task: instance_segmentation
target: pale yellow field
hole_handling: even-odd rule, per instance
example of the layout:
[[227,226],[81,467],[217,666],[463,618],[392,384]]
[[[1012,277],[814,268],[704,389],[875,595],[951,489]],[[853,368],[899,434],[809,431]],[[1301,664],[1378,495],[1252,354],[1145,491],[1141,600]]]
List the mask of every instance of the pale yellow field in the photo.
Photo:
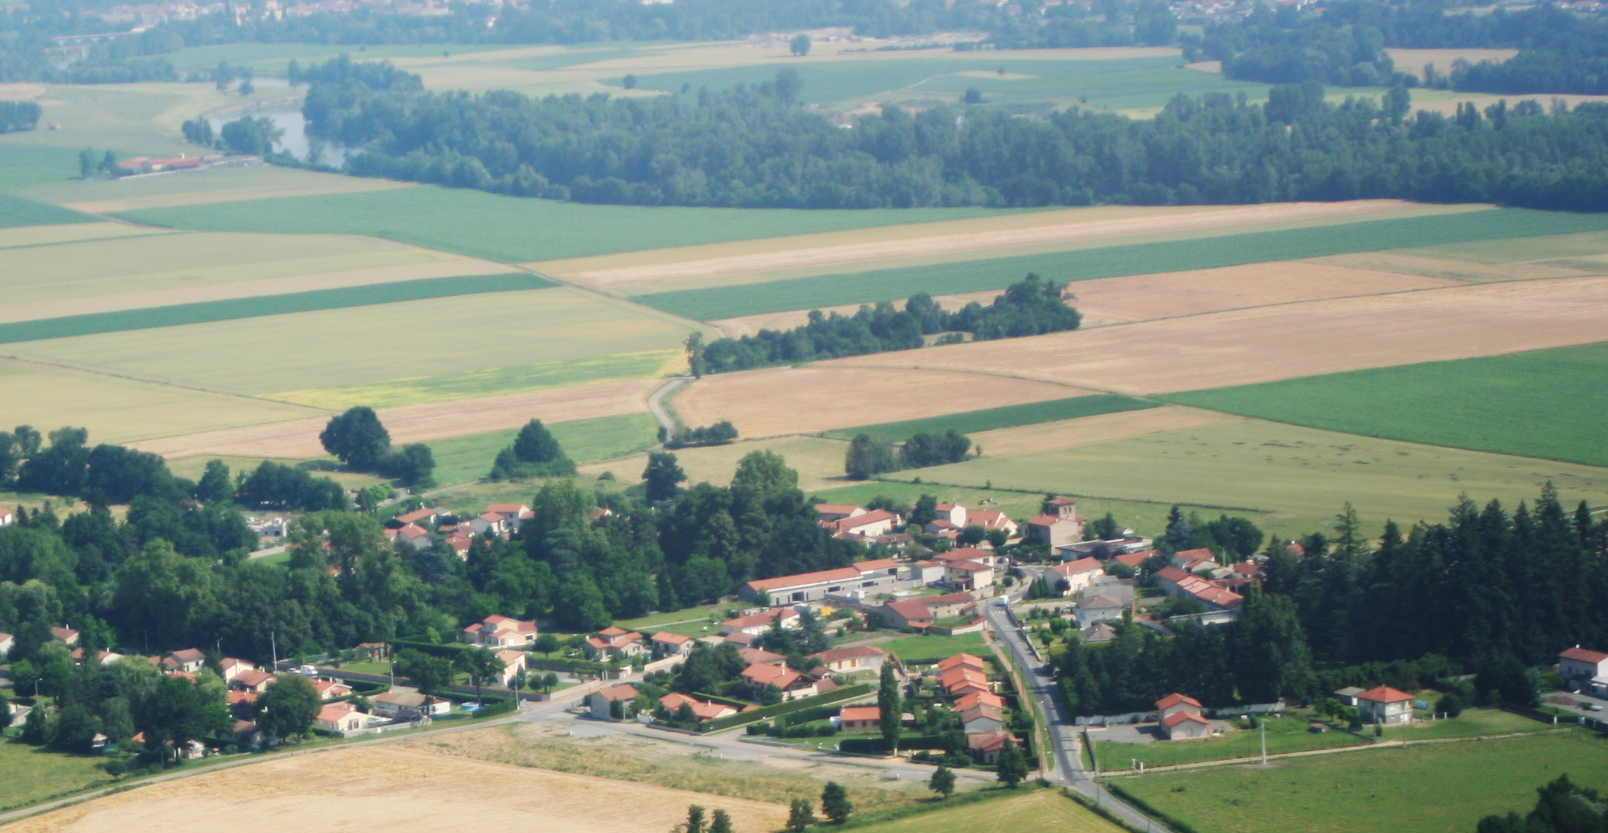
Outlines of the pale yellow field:
[[1023,456],[1059,451],[1160,433],[1201,427],[1236,419],[1223,414],[1178,406],[1165,406],[1146,410],[1104,414],[1071,420],[1001,429],[970,434],[975,447],[989,458]]
[[378,239],[350,236],[299,235],[292,239],[276,234],[176,233],[0,251],[0,289],[10,301],[0,308],[0,322],[233,298],[288,293],[403,280],[506,272],[507,266]]
[[1487,61],[1499,63],[1508,60],[1518,53],[1516,49],[1482,49],[1478,48],[1456,49],[1414,49],[1392,48],[1385,50],[1394,63],[1396,71],[1411,74],[1423,80],[1423,67],[1431,63],[1441,75],[1449,75],[1456,61],[1463,60],[1473,63]]
[[219,825],[244,833],[346,833],[376,830],[428,830],[442,833],[539,830],[559,833],[638,833],[667,830],[684,817],[691,803],[728,811],[738,831],[778,830],[787,815],[784,806],[613,780],[477,761],[429,752],[418,745],[389,745],[292,756],[137,789],[29,819],[11,828],[16,833],[120,833],[171,828],[176,818],[218,820]]
[[689,247],[530,264],[539,271],[611,292],[634,294],[711,286],[751,283],[805,275],[857,271],[1144,242],[1387,218],[1478,210],[1481,206],[1426,206],[1389,199],[1334,203],[1296,203],[1249,206],[1127,207],[1123,206],[1032,212],[987,218]]
[[1472,283],[1519,280],[1578,277],[1604,273],[1607,269],[1598,264],[1594,270],[1583,263],[1542,261],[1507,264],[1482,263],[1472,260],[1409,250],[1400,250],[1335,256],[1310,262],[1332,264],[1349,268]]
[[19,247],[51,245],[89,240],[157,234],[166,234],[166,230],[154,229],[115,222],[88,222],[38,226],[27,226],[0,229],[0,249]]
[[7,348],[16,354],[150,378],[178,381],[210,389],[253,394],[373,384],[393,380],[443,376],[536,363],[586,359],[605,355],[677,348],[691,328],[635,306],[568,288],[551,288],[313,312],[15,344]]
[[[751,452],[768,451],[780,454],[799,475],[799,487],[807,492],[849,484],[844,477],[844,459],[848,444],[842,441],[807,437],[782,438],[740,442],[722,446],[680,449],[674,452],[690,483],[708,482],[718,485],[728,485],[740,459]],[[610,471],[619,482],[630,484],[641,480],[648,459],[645,454],[581,468],[582,474],[595,475]]]
[[152,436],[286,421],[321,414],[316,410],[284,403],[185,388],[0,358],[0,391],[5,391],[0,416],[6,426],[28,423],[44,430],[66,425],[84,426],[90,431],[91,442],[128,442]]
[[126,179],[71,181],[28,189],[29,196],[90,213],[112,213],[145,209],[277,198],[360,192],[414,187],[414,184],[374,178],[353,177],[258,164],[246,166],[215,167],[202,170]]

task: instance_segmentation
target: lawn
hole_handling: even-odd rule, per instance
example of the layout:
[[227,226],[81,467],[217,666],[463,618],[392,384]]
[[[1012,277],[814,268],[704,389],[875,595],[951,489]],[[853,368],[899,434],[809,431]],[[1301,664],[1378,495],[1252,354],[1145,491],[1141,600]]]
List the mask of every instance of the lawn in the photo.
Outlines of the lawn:
[[1608,412],[1608,342],[1593,345],[1462,360],[1419,364],[1335,374],[1241,387],[1182,393],[1165,398],[1183,404],[1355,434],[1608,467],[1608,443],[1603,443],[1603,414]]
[[[1430,721],[1419,720],[1408,726],[1388,727],[1384,729],[1384,739],[1402,741],[1471,737],[1543,731],[1552,728],[1549,724],[1509,712],[1493,709],[1467,709],[1457,719]],[[1420,699],[1428,699],[1432,702],[1437,695],[1433,692],[1428,692]]]
[[213,231],[268,231],[282,233],[351,233],[399,240],[437,249],[510,262],[521,262],[599,255],[619,252],[994,215],[1004,212],[991,209],[773,210],[593,205],[511,197],[470,190],[424,187],[312,197],[278,198],[198,206],[158,208],[127,212],[124,217],[144,224]]
[[969,653],[980,656],[986,656],[991,652],[981,634],[974,633],[957,636],[942,636],[932,635],[905,637],[884,643],[879,646],[893,654],[906,663],[922,664],[933,663],[959,653]]
[[[1407,526],[1419,520],[1442,521],[1462,493],[1482,503],[1495,497],[1511,508],[1521,500],[1533,500],[1545,482],[1554,482],[1567,506],[1583,499],[1598,504],[1608,500],[1608,470],[1571,464],[1403,443],[1262,421],[1237,420],[1032,455],[984,457],[956,464],[900,473],[932,482],[1154,502],[1174,502],[1209,507],[1202,515],[1266,513],[1253,519],[1262,529],[1291,537],[1330,527],[1333,517],[1349,500],[1373,534],[1389,517]],[[1086,517],[1098,511],[1093,504],[1082,511]]]
[[856,828],[864,833],[1024,833],[1028,831],[1054,831],[1058,833],[1121,833],[1122,829],[1053,789],[1032,789],[1023,787],[1011,794],[962,803],[949,807],[934,801],[931,811],[912,814],[888,821],[867,824]]
[[[581,464],[616,458],[639,452],[657,444],[657,421],[649,414],[627,414],[618,416],[554,423],[547,426],[571,459]],[[429,442],[437,464],[435,479],[439,484],[450,485],[472,482],[487,475],[498,452],[512,443],[519,429],[510,429]]]
[[61,207],[8,195],[0,194],[0,228],[85,223],[94,222],[96,218]]
[[1237,766],[1115,779],[1109,783],[1202,833],[1372,833],[1391,829],[1418,833],[1468,833],[1484,815],[1529,811],[1535,803],[1535,789],[1565,773],[1577,784],[1597,789],[1608,788],[1608,742],[1580,732],[1506,740],[1382,749],[1281,761],[1268,768]]
[[670,630],[678,633],[683,631],[669,626],[678,625],[689,625],[696,626],[706,622],[711,618],[724,618],[725,612],[734,607],[744,607],[745,603],[734,601],[685,608],[675,611],[657,613],[615,623],[622,627],[646,633],[650,633],[662,630]]
[[114,778],[100,768],[104,758],[46,751],[15,740],[0,740],[0,772],[10,773],[10,777],[0,778],[0,811],[45,800],[58,795],[112,782]]
[[876,440],[887,442],[903,441],[920,432],[936,433],[952,430],[964,433],[972,433],[1087,417],[1101,414],[1157,407],[1155,403],[1112,394],[1101,394],[957,413],[923,419],[864,426],[829,432],[826,436],[848,440],[863,433]]
[[[1102,740],[1099,732],[1091,732],[1102,772],[1131,769],[1136,761],[1148,768],[1215,760],[1254,757],[1261,752],[1261,734],[1255,729],[1234,728],[1221,737],[1185,742],[1122,743]],[[1270,755],[1330,748],[1364,745],[1373,742],[1368,738],[1334,730],[1321,734],[1308,732],[1308,720],[1304,717],[1292,716],[1265,720],[1267,751]]]
[[835,305],[897,301],[922,292],[937,295],[1004,289],[1030,272],[1061,282],[1204,269],[1440,244],[1537,237],[1608,229],[1608,215],[1574,214],[1516,209],[1492,209],[1477,211],[1104,247],[934,265],[819,276],[769,282],[758,292],[753,284],[644,294],[635,300],[675,314],[707,321]]
[[6,323],[0,323],[0,344],[63,338],[331,310],[553,287],[554,282],[522,272],[490,275],[433,278],[272,295],[130,309]]

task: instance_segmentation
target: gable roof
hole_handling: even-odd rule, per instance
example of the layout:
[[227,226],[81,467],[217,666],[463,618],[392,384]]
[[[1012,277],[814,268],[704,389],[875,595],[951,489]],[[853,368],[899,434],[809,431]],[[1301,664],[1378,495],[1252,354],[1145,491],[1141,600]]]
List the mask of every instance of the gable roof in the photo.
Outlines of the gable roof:
[[814,506],[816,513],[822,515],[840,515],[847,516],[852,514],[857,511],[861,511],[863,507],[853,504],[845,504],[819,503]]
[[1380,685],[1362,692],[1356,696],[1360,700],[1385,704],[1412,701],[1413,695],[1384,685]]
[[802,681],[804,676],[782,664],[756,663],[744,669],[742,676],[754,684],[764,686],[773,686],[784,691]]
[[1082,609],[1101,609],[1120,608],[1125,607],[1125,603],[1110,596],[1101,594],[1097,594],[1083,600],[1083,602],[1078,606]]
[[1202,547],[1179,551],[1175,553],[1174,558],[1179,561],[1191,565],[1198,564],[1215,560],[1215,557],[1210,549]]
[[880,719],[881,711],[879,706],[844,706],[840,711],[839,716],[841,721],[875,721]]
[[638,695],[638,689],[630,683],[622,683],[609,686],[602,689],[597,693],[609,702],[616,702],[634,700]]
[[1115,556],[1113,560],[1117,562],[1136,569],[1140,567],[1147,561],[1157,553],[1154,549],[1133,553],[1123,554]]
[[996,555],[993,551],[972,547],[957,548],[937,554],[936,559],[942,562],[955,562],[971,560],[990,559]]
[[881,523],[898,523],[899,517],[886,510],[880,509],[830,522],[831,526],[836,532],[850,532],[857,529]]
[[851,565],[862,573],[897,568],[901,562],[894,559],[872,559],[874,560],[856,561]]
[[859,645],[833,648],[811,655],[812,658],[818,659],[824,664],[862,658],[886,658],[886,652],[873,646]]
[[1004,702],[1002,698],[990,691],[975,691],[966,694],[956,700],[955,708],[963,712],[979,705],[984,705],[996,708],[1003,708]]
[[986,564],[976,561],[966,560],[954,561],[947,563],[946,568],[952,570],[957,570],[962,572],[975,573],[988,571],[992,571],[994,568]]
[[1577,646],[1559,653],[1561,658],[1592,664],[1599,664],[1608,659],[1608,653],[1582,648]]
[[770,664],[785,663],[786,657],[760,648],[746,647],[738,649],[739,657],[746,663],[750,665],[761,664]]
[[838,581],[852,581],[860,578],[860,571],[852,566],[765,579],[758,579],[747,582],[747,587],[758,592],[766,592],[778,589]]
[[1155,705],[1158,710],[1165,710],[1181,704],[1188,705],[1198,709],[1202,708],[1202,704],[1197,700],[1185,694],[1174,692],[1156,701]]
[[315,719],[320,722],[334,723],[356,711],[355,705],[346,701],[341,701],[327,704],[321,707]]
[[668,631],[661,631],[654,634],[651,638],[652,641],[670,645],[679,646],[693,641],[692,637]]
[[774,621],[779,620],[783,621],[794,618],[799,615],[795,609],[788,607],[770,609],[759,613],[735,617],[722,622],[721,627],[725,629],[739,630],[759,626],[768,626]]
[[1167,728],[1171,729],[1184,722],[1192,722],[1207,726],[1210,725],[1209,721],[1197,713],[1184,711],[1186,712],[1177,712],[1166,717],[1162,722]]
[[1012,737],[1009,732],[1002,730],[995,730],[986,732],[974,733],[967,735],[967,744],[969,749],[983,753],[987,753],[1003,749],[1006,744],[1011,741]]
[[981,657],[967,653],[960,653],[938,661],[937,666],[940,671],[948,671],[957,667],[971,667],[981,672],[986,666]]
[[700,720],[712,720],[736,710],[729,706],[708,701],[699,700],[680,693],[673,692],[660,698],[660,704],[673,714],[679,711],[683,705],[689,707],[694,717]]
[[1087,557],[1076,560],[1065,562],[1051,568],[1051,571],[1068,578],[1073,576],[1091,572],[1097,572],[1103,569],[1103,563],[1098,559],[1091,557]]

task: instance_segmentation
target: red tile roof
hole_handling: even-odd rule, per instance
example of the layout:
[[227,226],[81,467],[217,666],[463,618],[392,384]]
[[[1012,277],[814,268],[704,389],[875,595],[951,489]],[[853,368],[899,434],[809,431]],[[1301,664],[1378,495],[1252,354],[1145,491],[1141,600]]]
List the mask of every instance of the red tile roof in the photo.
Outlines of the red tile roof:
[[1214,556],[1212,552],[1209,548],[1194,548],[1177,552],[1174,557],[1180,561],[1186,563],[1195,564],[1207,562],[1214,560]]
[[980,671],[984,670],[986,664],[980,657],[967,653],[960,653],[944,659],[938,662],[937,667],[940,671],[946,671],[958,667],[970,667]]
[[998,708],[1002,708],[1004,704],[1003,699],[991,692],[985,691],[975,691],[958,698],[955,704],[956,709],[963,712],[980,705]]
[[1198,709],[1202,708],[1202,704],[1197,700],[1185,694],[1174,692],[1155,702],[1157,709],[1161,711],[1168,709],[1181,704],[1188,705]]
[[1136,569],[1140,567],[1147,561],[1156,554],[1156,550],[1147,550],[1142,552],[1126,554],[1115,556],[1113,560]]
[[659,702],[673,715],[684,705],[689,706],[694,716],[700,720],[711,720],[736,711],[730,706],[696,699],[680,693],[672,693],[661,697]]
[[821,515],[836,515],[847,516],[862,508],[853,504],[840,504],[822,503],[814,505],[815,511]]
[[824,664],[862,658],[886,658],[886,652],[876,647],[863,645],[834,648],[811,655],[812,657],[820,660]]
[[1097,572],[1103,569],[1103,563],[1098,559],[1091,557],[1087,557],[1063,563],[1051,568],[1053,572],[1068,577],[1090,572]]
[[1209,721],[1195,712],[1178,712],[1166,717],[1162,722],[1167,728],[1171,729],[1184,722],[1192,722],[1209,726]]
[[635,699],[638,695],[638,690],[633,684],[623,683],[602,688],[598,693],[609,702],[627,701]]
[[748,588],[760,592],[767,592],[772,590],[838,581],[852,581],[860,578],[860,571],[852,567],[845,567],[807,573],[763,579],[752,580],[747,583]]
[[881,712],[879,706],[845,706],[840,711],[840,720],[846,722],[858,722],[879,721]]
[[936,556],[939,561],[946,562],[986,559],[991,559],[996,555],[993,551],[970,547],[966,548],[957,548],[941,553]]
[[693,641],[692,637],[685,635],[667,631],[661,631],[656,633],[652,637],[652,641],[677,646],[679,646]]
[[894,559],[876,559],[872,560],[857,561],[852,564],[853,567],[863,573],[897,568],[901,562]]
[[967,735],[968,748],[977,752],[988,753],[1003,749],[1006,744],[1013,738],[1009,732],[1001,730],[987,732],[975,733]]
[[1592,664],[1599,664],[1608,659],[1608,653],[1582,648],[1578,646],[1562,651],[1559,657]]
[[1413,695],[1387,686],[1382,685],[1367,690],[1357,695],[1358,700],[1365,700],[1370,702],[1387,703],[1407,702],[1413,700]]
[[725,629],[738,630],[759,626],[768,626],[774,621],[778,620],[785,621],[797,617],[799,613],[792,608],[775,608],[759,613],[736,617],[724,621],[721,627]]
[[963,572],[974,573],[993,570],[994,568],[981,562],[966,560],[961,561],[954,561],[947,563],[946,568],[953,570],[958,570]]

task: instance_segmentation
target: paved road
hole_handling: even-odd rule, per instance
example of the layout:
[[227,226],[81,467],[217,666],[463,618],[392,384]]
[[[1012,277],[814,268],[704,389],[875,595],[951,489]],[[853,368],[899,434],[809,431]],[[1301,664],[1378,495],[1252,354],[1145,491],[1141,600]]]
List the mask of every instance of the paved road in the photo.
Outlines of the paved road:
[[689,376],[677,376],[670,378],[650,395],[648,402],[649,409],[667,436],[674,436],[678,430],[678,422],[670,412],[667,402],[668,398],[681,388],[691,383],[694,379]]
[[1084,770],[1079,733],[1071,716],[1063,712],[1059,699],[1055,695],[1056,683],[1052,675],[1041,672],[1044,662],[1040,661],[1025,638],[1012,622],[1004,605],[991,602],[985,605],[985,615],[994,633],[1006,647],[1025,678],[1030,691],[1026,693],[1038,699],[1042,713],[1049,722],[1050,741],[1055,759],[1055,770],[1049,775],[1050,779],[1075,790],[1137,829],[1165,833],[1171,833],[1170,828],[1116,797],[1104,788]]

